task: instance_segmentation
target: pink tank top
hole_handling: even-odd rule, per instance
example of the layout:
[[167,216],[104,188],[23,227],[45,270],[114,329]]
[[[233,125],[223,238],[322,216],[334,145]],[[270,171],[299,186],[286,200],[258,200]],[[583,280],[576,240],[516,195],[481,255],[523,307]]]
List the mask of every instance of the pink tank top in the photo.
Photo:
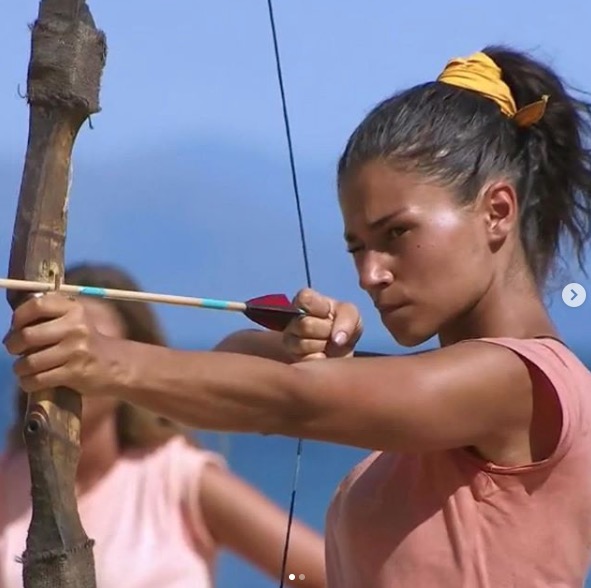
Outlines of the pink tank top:
[[480,460],[463,450],[401,455],[374,453],[355,468],[340,485],[329,508],[326,530],[328,588],[582,588],[591,560],[591,373],[564,345],[552,340],[484,339],[508,347],[537,366],[555,388],[563,413],[563,429],[556,452],[546,461],[522,467],[501,467]]
[[[88,535],[96,541],[94,549],[98,588],[211,588],[215,585],[212,578],[217,546],[204,524],[199,507],[199,487],[204,465],[215,462],[223,467],[224,461],[215,454],[195,448],[179,436],[153,452],[132,452],[121,458],[97,485],[78,499],[81,519]],[[31,514],[28,465],[24,452],[3,458],[0,473],[0,588],[22,588],[22,565],[16,560],[23,554]]]

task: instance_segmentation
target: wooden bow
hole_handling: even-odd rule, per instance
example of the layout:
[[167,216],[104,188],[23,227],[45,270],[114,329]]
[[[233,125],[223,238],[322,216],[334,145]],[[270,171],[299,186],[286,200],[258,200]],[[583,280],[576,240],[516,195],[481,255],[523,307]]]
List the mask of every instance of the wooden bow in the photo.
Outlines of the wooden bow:
[[[104,34],[97,29],[85,0],[41,0],[37,19],[32,28],[31,54],[27,82],[27,97],[30,109],[29,135],[10,255],[9,274],[11,278],[52,282],[60,279],[63,274],[68,198],[72,151],[77,134],[87,118],[100,110],[99,99],[100,80],[106,60],[106,42]],[[75,480],[80,451],[81,397],[74,390],[56,389],[34,394],[29,398],[23,432],[29,461],[31,480],[32,514],[23,560],[23,580],[25,588],[94,588],[96,584],[92,541],[87,536],[78,514],[75,487]],[[7,298],[13,310],[23,301],[23,292],[8,291]]]

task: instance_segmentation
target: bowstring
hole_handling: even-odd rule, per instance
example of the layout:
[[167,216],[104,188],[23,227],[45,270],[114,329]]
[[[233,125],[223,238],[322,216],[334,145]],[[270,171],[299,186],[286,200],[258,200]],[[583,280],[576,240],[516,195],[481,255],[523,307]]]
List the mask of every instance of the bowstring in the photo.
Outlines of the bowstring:
[[[288,149],[292,182],[297,211],[300,236],[307,286],[312,287],[311,273],[306,240],[300,195],[297,177],[294,152],[285,90],[275,20],[272,0],[267,0],[268,12],[272,36],[277,74],[277,78],[280,92],[284,123]],[[287,529],[282,560],[281,571],[280,588],[284,585],[290,537],[295,507],[295,501],[300,468],[303,443],[302,438],[298,438],[289,512]]]

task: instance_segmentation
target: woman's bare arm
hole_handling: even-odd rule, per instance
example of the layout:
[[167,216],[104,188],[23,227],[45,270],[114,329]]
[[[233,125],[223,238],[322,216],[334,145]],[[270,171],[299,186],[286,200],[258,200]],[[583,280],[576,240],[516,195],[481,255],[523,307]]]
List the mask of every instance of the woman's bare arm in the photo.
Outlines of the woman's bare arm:
[[[281,569],[288,519],[287,514],[255,489],[230,472],[215,466],[206,466],[200,489],[200,504],[206,524],[218,544],[225,547],[251,563],[272,577],[280,579]],[[289,585],[311,588],[325,588],[324,542],[322,537],[311,529],[294,519],[291,530],[285,581]],[[292,573],[296,576],[296,580],[289,583],[288,576]],[[304,581],[297,579],[301,573],[306,577]]]
[[113,392],[126,400],[190,425],[205,429],[287,435],[380,450],[417,451],[441,449],[479,444],[527,426],[532,414],[531,383],[527,367],[512,351],[491,344],[472,342],[412,356],[358,359],[334,359],[286,365],[277,361],[223,352],[184,352],[117,340],[113,346],[114,375],[110,380]]
[[[469,341],[427,353],[399,357],[330,359],[287,364],[278,361],[228,352],[187,352],[105,337],[96,331],[81,306],[60,296],[47,296],[41,299],[31,299],[15,310],[11,332],[4,340],[9,353],[22,356],[13,366],[22,389],[28,392],[63,386],[88,394],[111,394],[180,422],[203,429],[278,434],[388,451],[425,451],[508,441],[510,437],[528,432],[532,418],[532,384],[528,367],[515,353],[503,347],[479,341]],[[333,328],[330,320],[316,324],[315,338],[300,338],[299,352],[309,357],[324,356],[325,342]],[[297,325],[312,327],[313,317],[304,317]]]

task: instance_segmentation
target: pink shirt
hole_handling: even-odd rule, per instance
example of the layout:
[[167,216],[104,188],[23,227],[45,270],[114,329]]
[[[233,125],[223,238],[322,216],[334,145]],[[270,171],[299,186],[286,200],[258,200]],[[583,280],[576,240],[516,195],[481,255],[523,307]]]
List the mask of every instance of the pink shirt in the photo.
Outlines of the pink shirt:
[[[204,466],[210,462],[225,466],[222,459],[215,454],[192,447],[179,436],[151,453],[135,451],[121,458],[98,484],[79,498],[79,512],[87,534],[96,541],[94,549],[98,588],[211,588],[216,546],[203,521],[199,506],[199,487]],[[31,515],[28,464],[24,452],[3,459],[0,474],[0,588],[22,588],[22,565],[15,561],[23,552]]]
[[375,453],[357,466],[339,486],[328,513],[326,531],[328,587],[334,588],[582,588],[591,559],[591,374],[565,346],[550,339],[534,340],[495,339],[488,341],[510,348],[537,366],[549,379],[560,401],[563,413],[563,429],[556,452],[546,461],[521,467],[501,467],[480,460],[463,450],[401,455]]

